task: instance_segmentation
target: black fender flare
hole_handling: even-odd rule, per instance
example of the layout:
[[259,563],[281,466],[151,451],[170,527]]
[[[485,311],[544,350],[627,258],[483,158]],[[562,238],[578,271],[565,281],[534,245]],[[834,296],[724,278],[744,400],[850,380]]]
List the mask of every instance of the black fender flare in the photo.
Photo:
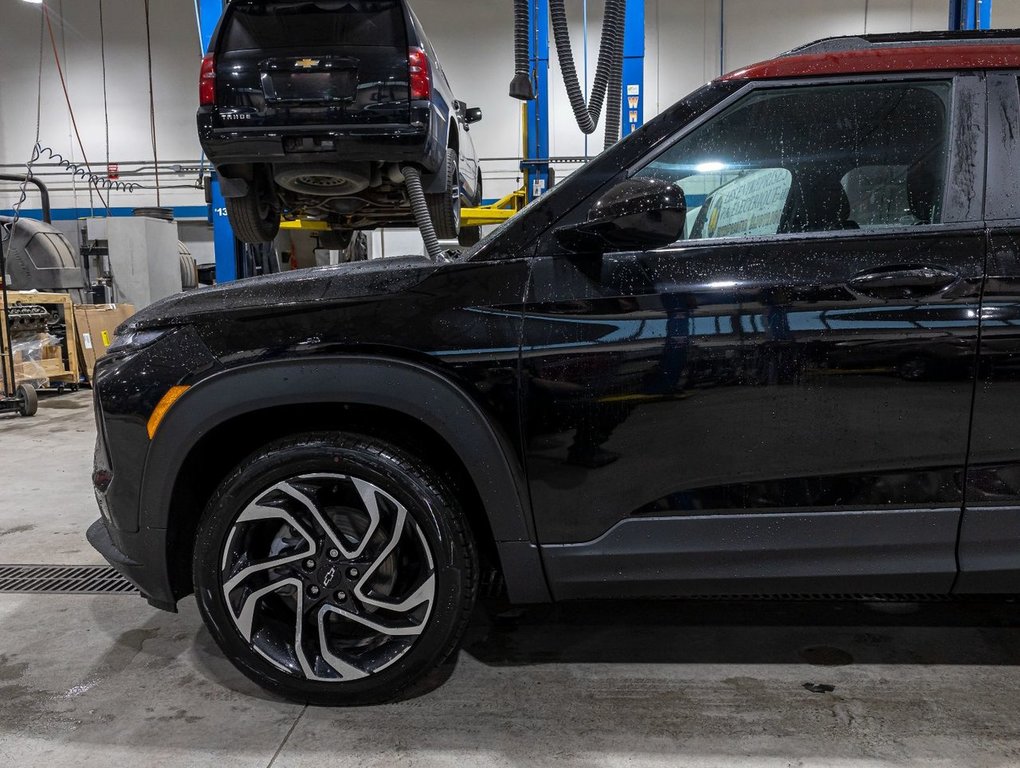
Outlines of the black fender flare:
[[527,482],[510,440],[493,425],[476,402],[464,390],[442,373],[421,364],[392,358],[353,355],[257,363],[219,372],[190,388],[168,412],[150,446],[140,492],[140,526],[151,530],[166,529],[176,479],[193,446],[205,435],[228,420],[247,413],[296,403],[344,403],[385,408],[416,418],[445,439],[467,468],[482,500],[497,545],[510,598],[515,602],[546,602],[551,599],[534,534]]

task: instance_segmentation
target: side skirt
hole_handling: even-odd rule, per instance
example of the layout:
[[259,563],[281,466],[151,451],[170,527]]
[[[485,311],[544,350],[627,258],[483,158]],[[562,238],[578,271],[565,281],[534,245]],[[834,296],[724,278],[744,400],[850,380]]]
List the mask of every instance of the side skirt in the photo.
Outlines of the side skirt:
[[956,540],[960,508],[925,510],[719,514],[676,517],[632,518],[621,522],[601,537],[590,543],[542,546],[542,556],[555,600],[609,597],[647,597],[728,595],[913,593],[949,594],[956,574]]

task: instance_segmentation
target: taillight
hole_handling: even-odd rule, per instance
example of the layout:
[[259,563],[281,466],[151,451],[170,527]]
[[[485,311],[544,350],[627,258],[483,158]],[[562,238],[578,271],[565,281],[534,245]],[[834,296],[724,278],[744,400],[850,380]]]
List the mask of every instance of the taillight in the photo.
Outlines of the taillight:
[[412,47],[408,52],[410,100],[429,100],[431,96],[432,85],[431,80],[430,64],[427,55],[422,48]]
[[201,69],[199,89],[200,103],[201,106],[211,106],[215,105],[216,97],[216,78],[215,57],[212,53],[203,58]]

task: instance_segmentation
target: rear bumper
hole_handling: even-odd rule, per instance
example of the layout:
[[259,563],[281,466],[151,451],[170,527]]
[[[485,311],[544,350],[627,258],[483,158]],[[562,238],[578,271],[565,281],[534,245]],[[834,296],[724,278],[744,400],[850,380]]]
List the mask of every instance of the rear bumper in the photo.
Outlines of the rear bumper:
[[445,148],[438,147],[427,128],[407,125],[381,125],[344,128],[333,126],[214,128],[200,121],[199,130],[203,150],[215,166],[237,164],[274,163],[298,164],[302,163],[389,162],[419,164],[432,173],[442,164]]
[[128,535],[118,533],[118,543],[104,519],[98,519],[88,529],[86,535],[88,541],[107,561],[117,571],[138,588],[151,605],[162,610],[176,612],[176,602],[166,578],[165,554],[160,553],[162,537],[153,536],[151,531]]

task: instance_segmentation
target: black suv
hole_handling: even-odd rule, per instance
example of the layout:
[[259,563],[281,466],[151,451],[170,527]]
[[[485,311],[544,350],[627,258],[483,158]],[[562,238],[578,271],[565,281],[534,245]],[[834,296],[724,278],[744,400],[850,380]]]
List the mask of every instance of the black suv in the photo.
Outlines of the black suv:
[[1020,32],[981,35],[872,37],[825,41],[715,81],[684,99],[567,179],[476,247],[446,264],[411,257],[276,276],[174,296],[129,320],[95,373],[99,439],[94,480],[102,513],[89,538],[155,605],[169,610],[193,590],[211,632],[230,659],[261,685],[300,701],[359,703],[394,697],[454,651],[482,584],[503,585],[510,602],[693,595],[955,595],[1020,592],[1020,174]]
[[332,230],[320,236],[322,247],[345,248],[353,232],[384,226],[415,226],[401,168],[410,165],[423,170],[426,198],[438,237],[477,243],[477,228],[460,228],[460,205],[480,205],[483,182],[469,126],[481,119],[481,110],[456,101],[437,56],[416,17],[404,0],[232,0],[224,12],[201,69],[198,126],[202,147],[219,174],[230,222],[238,239],[251,243],[271,242],[282,219],[306,218],[327,222]]

